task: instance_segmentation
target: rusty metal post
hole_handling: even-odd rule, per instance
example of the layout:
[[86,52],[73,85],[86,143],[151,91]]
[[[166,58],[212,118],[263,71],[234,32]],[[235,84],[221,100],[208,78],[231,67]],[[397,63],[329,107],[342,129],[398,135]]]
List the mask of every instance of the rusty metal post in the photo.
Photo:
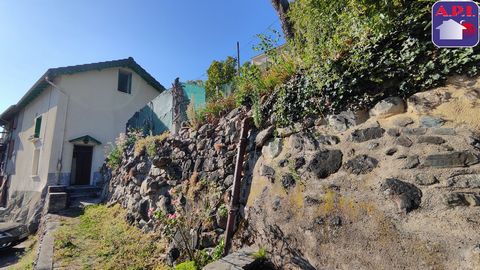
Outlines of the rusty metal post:
[[224,245],[224,255],[227,255],[229,250],[230,250],[234,227],[237,215],[239,208],[239,202],[240,192],[242,177],[244,157],[247,145],[248,133],[251,127],[252,119],[251,117],[247,117],[243,120],[242,125],[240,139],[238,146],[238,151],[236,161],[232,194],[226,230]]

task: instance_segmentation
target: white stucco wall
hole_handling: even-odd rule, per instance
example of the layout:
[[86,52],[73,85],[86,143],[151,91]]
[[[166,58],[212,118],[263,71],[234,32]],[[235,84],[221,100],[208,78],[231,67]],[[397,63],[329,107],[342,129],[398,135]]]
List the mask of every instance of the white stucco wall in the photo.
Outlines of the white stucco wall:
[[[46,183],[52,160],[51,156],[55,126],[56,122],[57,106],[59,95],[49,87],[39,96],[23,109],[19,113],[17,117],[17,124],[16,128],[13,132],[13,137],[15,140],[13,155],[7,167],[7,174],[11,174],[10,191],[30,191],[37,192],[42,190]],[[35,125],[35,118],[42,115],[42,123],[40,133],[40,137],[36,142],[29,139],[34,133]],[[37,175],[32,175],[33,159],[34,149],[40,150],[39,168]]]
[[[7,163],[6,172],[10,179],[9,196],[6,209],[0,209],[0,213],[4,219],[20,221],[36,220],[41,210],[42,201],[48,185],[69,185],[74,145],[68,141],[76,138],[88,135],[104,143],[93,148],[92,169],[90,176],[90,184],[95,184],[94,179],[95,174],[103,164],[105,157],[105,148],[109,142],[114,142],[121,132],[125,132],[126,123],[133,114],[159,95],[158,91],[151,86],[132,70],[121,68],[132,72],[131,94],[122,93],[117,90],[119,67],[100,70],[84,72],[57,77],[54,82],[57,87],[48,86],[45,90],[25,107],[20,110],[16,116],[17,120],[17,126],[12,135],[15,141],[13,156]],[[31,141],[35,128],[35,118],[42,115],[42,122],[39,140]],[[38,175],[32,175],[35,148],[40,151]],[[58,171],[58,163],[62,163],[61,172]]]
[[[70,173],[71,169],[73,152],[74,145],[68,141],[83,136],[88,135],[102,142],[102,145],[94,147],[91,177],[91,183],[92,185],[95,172],[98,172],[104,161],[105,157],[105,148],[109,142],[113,143],[120,133],[125,132],[126,123],[132,115],[143,107],[150,101],[160,94],[159,92],[151,86],[132,70],[121,68],[132,72],[132,83],[131,94],[127,94],[117,90],[119,68],[112,68],[98,71],[92,71],[79,73],[71,75],[64,75],[55,81],[56,85],[66,93],[69,97],[64,99],[63,103],[68,103],[68,108],[64,140],[63,139],[62,173]],[[59,118],[59,133],[62,133],[61,128],[63,126],[62,115]],[[60,153],[62,149],[55,149],[56,153]]]
[[[10,191],[14,192],[23,191],[36,192],[42,190],[46,184],[70,184],[57,175],[58,164],[61,156],[62,172],[65,176],[71,173],[72,158],[74,145],[68,141],[82,136],[89,135],[102,142],[101,146],[95,146],[92,159],[91,184],[96,184],[93,182],[95,172],[98,172],[105,159],[105,148],[109,143],[113,143],[120,133],[125,132],[125,127],[128,120],[133,114],[159,95],[158,91],[151,86],[132,70],[121,68],[132,72],[132,85],[131,94],[122,93],[117,90],[119,67],[97,71],[84,72],[71,75],[64,75],[58,78],[54,82],[60,90],[54,89],[50,86],[17,114],[17,127],[13,132],[15,143],[13,155],[7,166],[7,174],[11,175]],[[35,129],[35,118],[42,115],[42,122],[40,139],[36,142],[29,140]],[[40,150],[39,172],[37,176],[32,175],[33,158],[35,147]]]

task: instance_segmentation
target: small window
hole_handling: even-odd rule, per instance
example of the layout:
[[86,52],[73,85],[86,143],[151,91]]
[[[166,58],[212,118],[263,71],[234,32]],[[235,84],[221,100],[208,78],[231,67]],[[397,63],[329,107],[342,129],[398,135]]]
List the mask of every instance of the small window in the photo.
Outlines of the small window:
[[131,93],[132,73],[126,71],[120,70],[119,69],[118,82],[118,91],[130,94]]
[[35,123],[34,138],[40,138],[41,127],[42,121],[42,116],[40,116],[35,119]]

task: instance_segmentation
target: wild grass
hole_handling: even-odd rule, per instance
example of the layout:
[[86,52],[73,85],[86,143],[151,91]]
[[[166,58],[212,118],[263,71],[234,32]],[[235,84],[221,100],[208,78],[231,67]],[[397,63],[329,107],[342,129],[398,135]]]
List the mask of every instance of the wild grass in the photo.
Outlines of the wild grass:
[[253,257],[258,260],[265,260],[267,256],[267,252],[265,248],[263,247],[261,247],[258,251],[253,254]]
[[38,240],[37,236],[32,236],[27,240],[27,244],[24,253],[22,254],[18,263],[10,267],[9,269],[14,270],[29,270],[33,269],[34,263],[36,258],[38,247]]
[[148,136],[144,138],[142,138],[136,141],[135,146],[135,150],[134,152],[135,156],[139,156],[145,150],[149,157],[153,158],[155,156],[157,149],[157,143],[159,143],[163,141],[170,136],[170,132],[166,132],[162,134],[155,136]]
[[57,231],[55,237],[55,249],[54,253],[56,264],[69,269],[129,269],[133,270],[138,269],[169,269],[162,264],[161,259],[165,253],[165,244],[159,239],[152,235],[142,233],[138,228],[129,225],[124,221],[125,211],[118,206],[108,208],[105,206],[91,206],[86,208],[84,214],[79,217],[65,221]]

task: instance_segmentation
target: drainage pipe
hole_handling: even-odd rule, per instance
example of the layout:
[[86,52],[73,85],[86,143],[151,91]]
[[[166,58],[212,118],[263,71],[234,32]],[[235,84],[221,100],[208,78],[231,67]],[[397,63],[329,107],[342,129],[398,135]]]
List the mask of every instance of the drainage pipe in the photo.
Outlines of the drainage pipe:
[[227,223],[224,245],[224,250],[223,255],[227,255],[230,249],[235,223],[239,208],[239,202],[240,192],[242,177],[244,157],[248,140],[248,133],[251,127],[252,119],[251,117],[247,117],[243,119],[242,125],[240,139],[238,146],[238,150],[234,175],[234,179],[233,186],[232,195]]

